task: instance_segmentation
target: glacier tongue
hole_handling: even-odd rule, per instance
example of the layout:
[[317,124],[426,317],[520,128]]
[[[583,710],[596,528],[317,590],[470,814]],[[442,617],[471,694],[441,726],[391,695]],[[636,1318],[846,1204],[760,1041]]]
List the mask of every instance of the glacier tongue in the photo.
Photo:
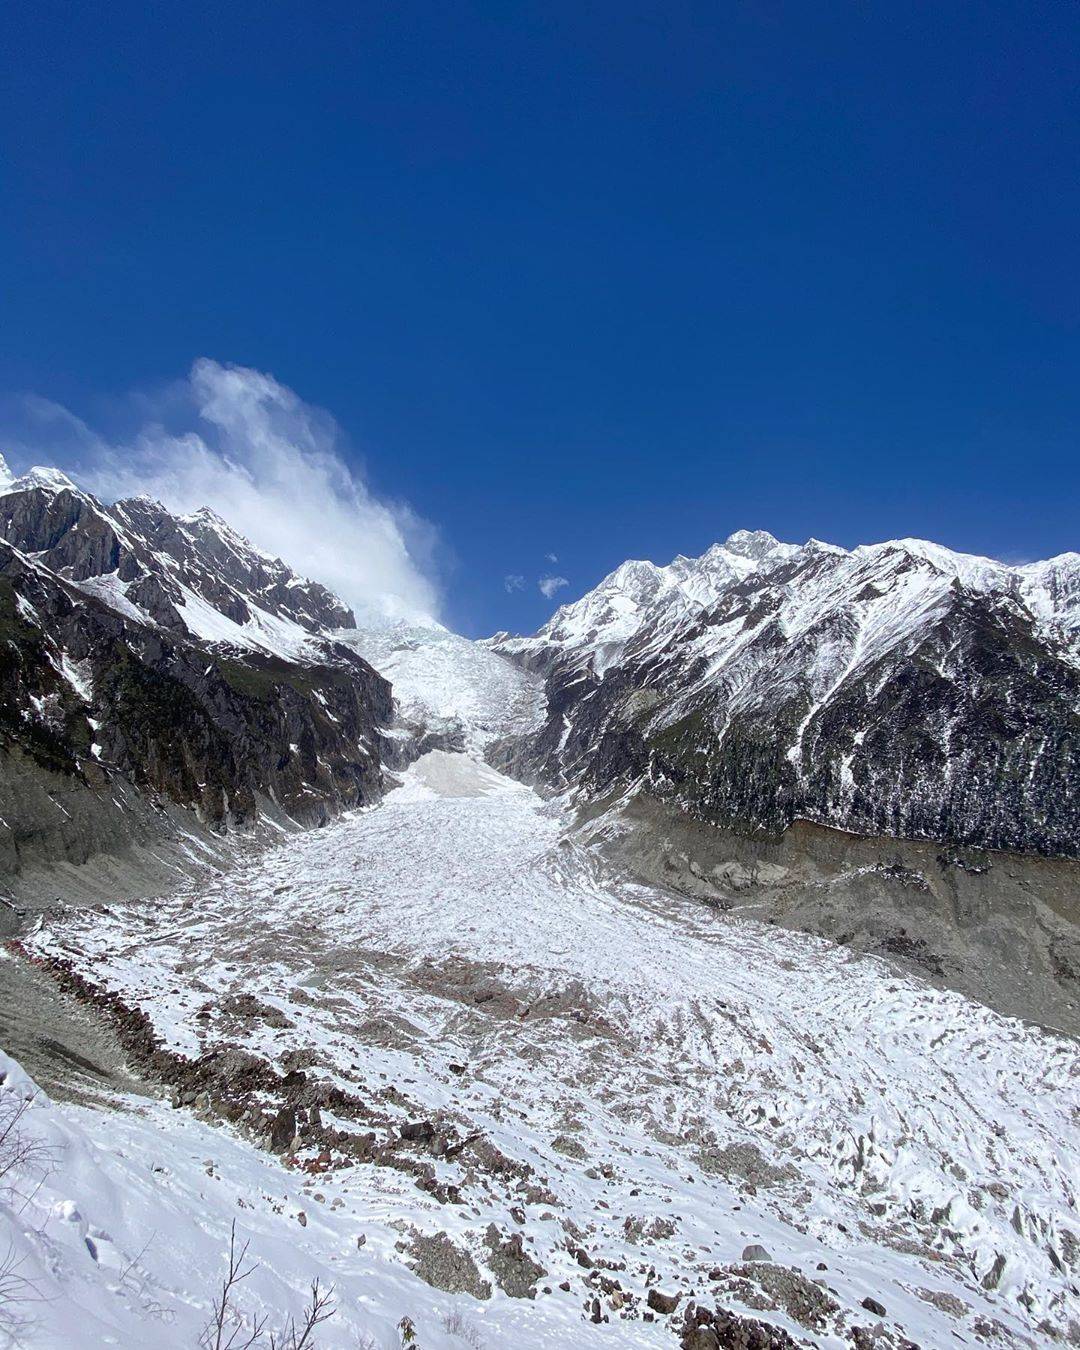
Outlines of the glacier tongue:
[[[567,809],[467,758],[437,752],[418,762],[381,806],[296,837],[194,895],[79,914],[42,928],[28,945],[40,962],[60,961],[147,1017],[169,1051],[210,1067],[226,1045],[328,1085],[320,1130],[298,1144],[301,1164],[327,1149],[331,1170],[276,1173],[230,1130],[219,1140],[183,1116],[167,1137],[163,1107],[105,1131],[86,1112],[54,1107],[58,1131],[95,1130],[91,1167],[77,1150],[34,1201],[43,1216],[67,1195],[107,1261],[77,1273],[77,1249],[63,1243],[49,1274],[129,1337],[162,1306],[175,1314],[153,1344],[188,1344],[206,1298],[173,1261],[171,1232],[183,1233],[187,1261],[211,1266],[232,1217],[254,1237],[270,1283],[261,1299],[295,1297],[316,1270],[337,1281],[344,1315],[319,1344],[343,1347],[368,1328],[383,1336],[407,1312],[424,1346],[455,1346],[444,1321],[455,1310],[495,1344],[673,1346],[666,1317],[643,1320],[650,1288],[688,1300],[740,1309],[823,1346],[849,1345],[851,1328],[883,1321],[891,1334],[930,1347],[991,1333],[1007,1344],[1066,1331],[1075,1278],[1075,1045],[812,938],[738,920],[614,874],[578,836]],[[149,1164],[162,1159],[171,1214],[166,1240],[140,1257],[140,1288],[110,1302],[100,1290],[165,1220],[146,1186]],[[420,1286],[403,1262],[440,1281],[429,1259],[436,1248],[475,1273],[480,1300]],[[509,1297],[500,1287],[513,1238],[517,1277],[537,1266],[532,1299]],[[40,1313],[44,1328],[63,1325],[61,1301]],[[370,1129],[376,1143],[357,1152],[348,1141]],[[771,1261],[743,1262],[751,1245],[765,1247]],[[129,1195],[128,1211],[105,1197]]]
[[399,622],[334,633],[335,639],[355,650],[392,683],[395,698],[405,717],[455,742],[459,747],[478,754],[496,737],[527,733],[540,725],[544,705],[541,681],[484,646],[467,640],[433,621],[424,624]]

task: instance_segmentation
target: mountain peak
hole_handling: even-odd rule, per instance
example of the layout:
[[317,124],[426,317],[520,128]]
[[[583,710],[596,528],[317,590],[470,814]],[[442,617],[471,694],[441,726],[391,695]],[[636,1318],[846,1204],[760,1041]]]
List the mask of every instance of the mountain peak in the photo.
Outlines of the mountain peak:
[[766,530],[751,530],[740,529],[731,534],[723,543],[722,548],[728,553],[754,560],[759,560],[767,556],[780,546],[780,541]]
[[54,492],[67,491],[79,493],[80,491],[72,480],[59,469],[49,466],[34,466],[18,478],[13,476],[5,461],[0,458],[2,469],[0,473],[0,491],[13,492],[41,489]]
[[603,584],[610,583],[623,586],[654,582],[660,573],[660,567],[648,560],[632,560],[623,563],[611,573]]
[[199,507],[186,518],[189,520],[202,520],[212,524],[218,527],[224,527],[231,530],[227,523],[218,513],[208,506],[204,505]]

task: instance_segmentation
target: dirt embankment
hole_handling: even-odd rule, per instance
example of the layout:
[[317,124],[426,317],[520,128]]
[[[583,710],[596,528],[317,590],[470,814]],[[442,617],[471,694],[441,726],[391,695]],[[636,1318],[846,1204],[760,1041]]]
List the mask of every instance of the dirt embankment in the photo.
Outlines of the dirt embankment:
[[748,838],[697,821],[674,809],[640,798],[610,810],[597,806],[584,813],[580,829],[612,862],[646,883],[667,886],[731,913],[822,937],[898,963],[941,987],[952,988],[1000,1012],[1077,1036],[1080,1032],[1080,863],[937,843],[862,836],[801,821],[777,837]]
[[106,1104],[117,1093],[145,1093],[147,1087],[129,1070],[126,1050],[112,1025],[62,989],[50,974],[24,958],[17,941],[11,940],[0,951],[0,1044],[15,1057],[52,1098],[96,1105]]

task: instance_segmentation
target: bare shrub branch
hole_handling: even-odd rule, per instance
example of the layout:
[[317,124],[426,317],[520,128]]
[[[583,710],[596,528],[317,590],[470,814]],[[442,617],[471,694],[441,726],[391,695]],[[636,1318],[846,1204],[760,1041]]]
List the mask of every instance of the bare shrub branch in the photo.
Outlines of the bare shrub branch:
[[20,1209],[25,1209],[33,1197],[56,1167],[56,1150],[42,1140],[36,1139],[22,1127],[35,1098],[20,1098],[8,1092],[0,1096],[0,1194],[10,1201],[22,1201]]
[[235,1221],[233,1221],[230,1233],[228,1266],[210,1318],[200,1337],[200,1350],[250,1350],[262,1337],[266,1321],[252,1315],[250,1326],[234,1302],[236,1288],[257,1269],[257,1263],[248,1261],[247,1256],[250,1243],[247,1241],[237,1250]]
[[12,1345],[21,1344],[29,1335],[33,1321],[28,1311],[29,1305],[43,1301],[40,1292],[30,1279],[21,1273],[23,1258],[16,1255],[14,1247],[10,1246],[0,1265],[0,1334]]
[[443,1329],[449,1334],[457,1337],[474,1350],[484,1350],[484,1341],[476,1327],[464,1318],[459,1310],[454,1309],[442,1315]]
[[330,1319],[335,1314],[335,1306],[333,1302],[334,1286],[324,1289],[316,1278],[310,1286],[309,1300],[302,1321],[298,1324],[291,1316],[279,1338],[271,1334],[270,1341],[271,1350],[312,1350],[314,1333],[318,1326]]
[[267,1332],[267,1318],[253,1315],[248,1320],[236,1304],[237,1287],[258,1268],[258,1263],[248,1258],[249,1241],[238,1247],[235,1220],[231,1227],[227,1269],[214,1303],[211,1317],[204,1328],[199,1341],[200,1350],[248,1350],[266,1339],[270,1350],[315,1350],[315,1331],[335,1314],[334,1286],[324,1287],[318,1277],[311,1282],[307,1305],[299,1321],[290,1315],[281,1333]]

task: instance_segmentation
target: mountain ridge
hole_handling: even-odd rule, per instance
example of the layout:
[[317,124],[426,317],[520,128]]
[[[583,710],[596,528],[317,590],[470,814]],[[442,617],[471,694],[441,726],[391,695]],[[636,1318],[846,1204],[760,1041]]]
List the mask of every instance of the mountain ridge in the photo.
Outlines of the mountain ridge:
[[503,749],[505,763],[595,797],[632,784],[716,824],[777,832],[799,817],[858,831],[1075,857],[1080,849],[1080,557],[1072,553],[1015,568],[912,539],[844,550],[814,541],[801,546],[780,543],[764,532],[740,532],[696,559],[677,558],[671,565],[623,564],[578,601],[562,606],[533,637],[494,636],[490,647],[547,679],[548,717],[540,732]]
[[[61,576],[95,590],[106,602],[133,607],[143,620],[213,640],[229,640],[240,646],[261,647],[282,655],[281,643],[302,644],[303,634],[356,626],[353,611],[319,583],[298,576],[285,563],[253,545],[208,507],[178,517],[150,496],[137,496],[106,505],[56,469],[35,468],[15,479],[4,464],[0,480],[0,534],[12,545],[43,561]],[[239,631],[215,625],[208,629],[207,603]]]
[[[563,603],[531,639],[501,631],[485,641],[501,650],[525,652],[546,642],[589,647],[579,632],[595,614],[597,605],[621,594],[636,608],[646,601],[679,593],[691,603],[703,604],[716,600],[728,584],[758,571],[767,563],[769,571],[796,558],[825,557],[870,560],[893,553],[906,554],[983,591],[1019,589],[1049,618],[1064,609],[1071,627],[1080,626],[1080,554],[1069,551],[1041,561],[1012,565],[979,555],[969,554],[912,536],[856,546],[850,550],[812,538],[800,545],[781,542],[767,531],[738,530],[696,558],[680,554],[665,566],[638,559],[624,561],[575,602]],[[1068,604],[1059,607],[1056,597],[1063,592]]]

